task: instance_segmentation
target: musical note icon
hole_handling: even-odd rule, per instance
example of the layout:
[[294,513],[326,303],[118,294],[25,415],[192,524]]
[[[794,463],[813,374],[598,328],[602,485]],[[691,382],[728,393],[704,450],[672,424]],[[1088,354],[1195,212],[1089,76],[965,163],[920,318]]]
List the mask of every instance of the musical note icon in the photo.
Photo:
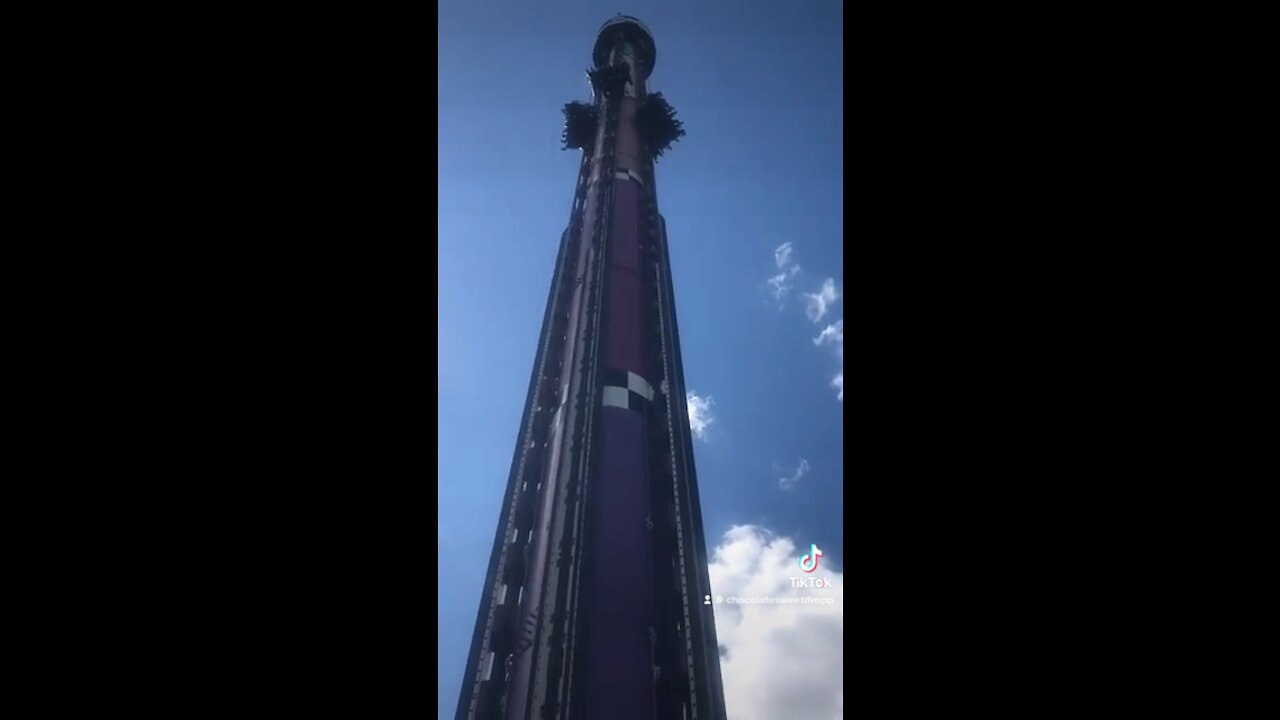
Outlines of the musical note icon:
[[811,544],[811,549],[810,553],[805,555],[800,558],[800,566],[803,572],[808,573],[814,572],[818,567],[818,558],[823,556],[823,552],[815,544]]

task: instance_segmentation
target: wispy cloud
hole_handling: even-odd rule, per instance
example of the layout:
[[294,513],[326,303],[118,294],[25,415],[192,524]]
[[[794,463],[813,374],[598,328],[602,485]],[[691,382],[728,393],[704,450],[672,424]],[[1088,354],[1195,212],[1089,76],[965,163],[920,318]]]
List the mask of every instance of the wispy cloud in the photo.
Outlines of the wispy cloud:
[[779,270],[785,270],[790,264],[791,255],[793,250],[793,246],[792,242],[787,242],[775,249],[775,262]]
[[[780,272],[767,281],[769,293],[778,304],[779,311],[784,305],[783,301],[793,288],[800,268],[795,262],[795,250],[792,242],[787,242],[774,249],[775,264]],[[841,297],[833,277],[827,277],[815,293],[802,293],[806,301],[805,313],[812,323],[821,323]],[[830,322],[813,340],[815,347],[830,346],[843,366],[843,318]],[[843,369],[831,382],[831,386],[837,390],[837,399],[843,403]]]
[[813,341],[816,346],[829,345],[834,347],[839,357],[843,359],[843,320],[841,319],[832,324],[827,326]]
[[837,300],[838,295],[833,278],[827,278],[817,293],[806,293],[807,302],[806,313],[812,322],[819,322],[825,316],[829,307]]
[[794,280],[800,270],[800,266],[792,266],[789,270],[778,274],[770,278],[767,282],[770,294],[774,299],[780,302],[783,301],[794,287]]
[[781,490],[788,491],[794,489],[799,482],[810,470],[810,466],[806,459],[802,458],[793,472],[786,476],[778,478],[778,483]]
[[[832,347],[843,366],[843,349],[844,345],[843,330],[843,318],[826,327],[813,341],[816,346],[828,345]],[[843,370],[831,380],[830,386],[837,390],[837,399],[843,403]]]
[[712,412],[714,402],[711,396],[701,397],[693,392],[687,392],[687,408],[691,430],[697,439],[705,440],[709,426],[714,423],[715,419]]
[[800,266],[793,261],[793,245],[790,241],[775,249],[774,254],[775,263],[780,273],[768,279],[767,284],[770,294],[775,301],[782,302],[794,287],[794,282],[801,270]]
[[[843,625],[844,573],[822,563],[810,577],[830,581],[831,588],[792,588],[790,578],[802,575],[798,566],[799,557],[808,550],[808,540],[803,540],[802,551],[791,538],[777,536],[762,527],[734,526],[714,550],[709,569],[712,593],[727,600],[713,605],[717,637],[721,647],[721,667],[726,706],[734,720],[773,720],[777,718],[843,718]],[[730,596],[786,598],[795,604],[747,604],[726,602]]]

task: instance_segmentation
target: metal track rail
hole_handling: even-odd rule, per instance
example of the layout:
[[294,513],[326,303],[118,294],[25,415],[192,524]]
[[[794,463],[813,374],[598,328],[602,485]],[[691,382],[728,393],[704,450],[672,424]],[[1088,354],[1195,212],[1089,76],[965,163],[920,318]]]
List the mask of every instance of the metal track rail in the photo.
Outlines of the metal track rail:
[[582,571],[585,563],[586,541],[590,532],[587,511],[590,503],[592,450],[594,440],[595,414],[599,407],[599,382],[596,378],[598,368],[599,344],[606,317],[605,293],[609,253],[609,234],[612,230],[614,173],[616,162],[616,136],[621,100],[601,93],[600,132],[601,161],[599,170],[597,199],[599,207],[591,241],[596,255],[593,302],[596,324],[591,340],[591,351],[582,369],[588,373],[589,402],[585,409],[585,426],[592,429],[584,437],[576,496],[571,501],[571,514],[565,513],[572,531],[563,540],[569,555],[568,570],[565,575],[563,622],[560,647],[562,651],[555,668],[557,689],[554,710],[559,713],[546,716],[564,718],[580,716],[580,696],[575,696],[574,679],[580,676],[580,659],[577,653],[582,621],[581,607],[588,601],[582,597]]
[[[588,183],[581,178],[571,209],[570,224],[562,236],[543,321],[538,352],[534,362],[515,455],[503,503],[505,510],[498,525],[480,604],[477,623],[462,685],[470,691],[461,694],[457,717],[469,720],[490,720],[498,715],[497,700],[505,690],[505,678],[502,669],[513,645],[514,634],[503,629],[514,624],[520,590],[507,590],[513,587],[522,589],[524,567],[513,577],[512,566],[523,565],[514,555],[523,551],[520,539],[525,529],[521,520],[536,501],[539,481],[529,488],[529,468],[538,468],[548,428],[538,417],[546,411],[545,399],[547,387],[557,387],[560,367],[549,373],[548,361],[561,353],[563,346],[564,310],[570,284],[565,281],[580,240],[582,203]],[[580,178],[590,171],[589,157],[584,157],[580,170]]]

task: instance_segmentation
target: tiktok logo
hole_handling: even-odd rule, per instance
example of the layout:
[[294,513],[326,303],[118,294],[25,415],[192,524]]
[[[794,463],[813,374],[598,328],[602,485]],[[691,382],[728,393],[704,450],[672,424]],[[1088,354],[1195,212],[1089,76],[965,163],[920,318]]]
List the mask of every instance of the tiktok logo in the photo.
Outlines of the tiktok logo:
[[806,573],[811,573],[817,570],[818,566],[818,558],[823,556],[823,552],[815,544],[811,544],[811,552],[801,557],[799,561],[802,571]]

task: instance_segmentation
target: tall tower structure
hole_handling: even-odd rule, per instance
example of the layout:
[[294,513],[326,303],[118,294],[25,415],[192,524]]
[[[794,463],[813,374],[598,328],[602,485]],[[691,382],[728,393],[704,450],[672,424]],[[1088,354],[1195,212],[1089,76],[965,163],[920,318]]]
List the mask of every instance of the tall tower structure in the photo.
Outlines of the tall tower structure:
[[471,720],[568,718],[587,720],[724,720],[725,709],[681,358],[665,223],[658,211],[654,160],[684,133],[670,105],[646,86],[657,58],[653,34],[636,18],[617,16],[603,25],[592,50],[592,102],[565,105],[564,146],[583,153],[569,223],[562,235],[529,388],[463,682],[457,717]]

